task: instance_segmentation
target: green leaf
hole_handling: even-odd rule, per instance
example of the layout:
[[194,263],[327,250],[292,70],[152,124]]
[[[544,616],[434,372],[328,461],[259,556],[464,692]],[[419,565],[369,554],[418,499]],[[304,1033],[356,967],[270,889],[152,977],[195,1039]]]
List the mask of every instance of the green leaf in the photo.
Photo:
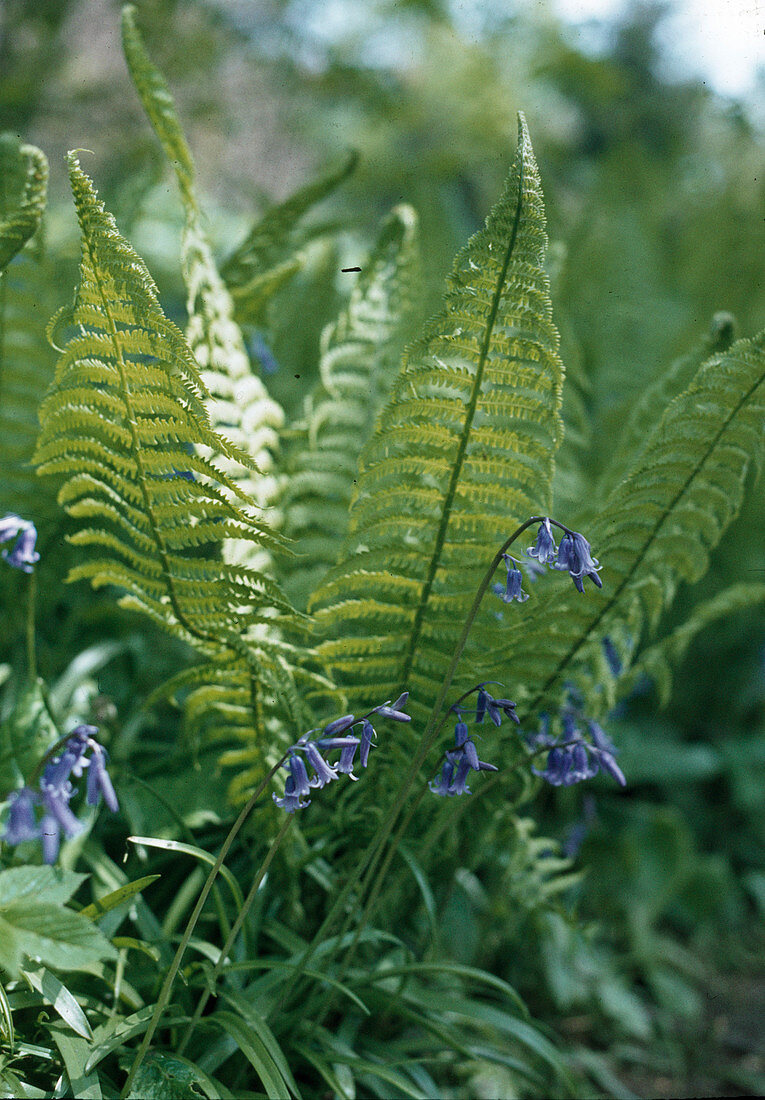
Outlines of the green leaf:
[[[216,857],[196,846],[183,842],[145,836],[130,836],[127,841],[168,851],[177,851],[191,856],[208,865],[215,865]],[[228,884],[238,909],[242,907],[244,899],[239,884],[228,868],[222,864],[219,872]]]
[[25,784],[47,750],[51,748],[59,738],[59,734],[45,705],[41,681],[37,680],[31,683],[26,681],[20,689],[10,712],[0,726],[0,791],[7,792]]
[[162,876],[158,874],[152,874],[131,882],[85,906],[80,912],[84,916],[92,920],[96,920],[105,914],[141,892]]
[[517,153],[504,191],[482,230],[460,252],[449,280],[442,312],[427,324],[422,338],[408,348],[391,397],[362,453],[344,555],[311,600],[324,634],[333,636],[318,651],[349,692],[350,708],[409,689],[414,720],[423,720],[433,703],[482,573],[506,536],[529,515],[549,510],[555,451],[561,435],[560,403],[563,377],[543,262],[547,240],[541,188],[525,120],[520,116]]
[[[85,1067],[85,1073],[90,1072],[109,1054],[136,1036],[145,1032],[152,1018],[155,1006],[151,1004],[144,1007],[124,1018],[115,1018],[95,1029],[93,1036],[93,1043]],[[173,1026],[184,1018],[171,1015],[175,1006],[171,1005],[167,1009],[164,1021],[167,1026]]]
[[55,1025],[49,1025],[49,1029],[61,1054],[72,1091],[72,1095],[80,1100],[103,1100],[98,1076],[95,1072],[87,1073],[85,1067],[91,1045],[81,1037],[72,1035]]
[[44,1001],[54,1008],[63,1021],[77,1034],[92,1041],[92,1030],[82,1009],[71,992],[49,971],[45,969],[35,971],[27,969],[22,969],[22,976],[34,990],[40,993]]
[[[207,1022],[219,1026],[234,1040],[241,1051],[256,1071],[270,1100],[282,1100],[289,1095],[296,1095],[292,1090],[288,1079],[282,1071],[270,1048],[270,1041],[264,1041],[262,1029],[254,1027],[251,1022],[245,1023],[239,1015],[226,1011],[219,1011],[208,1017]],[[274,1038],[266,1028],[270,1040]]]
[[88,967],[99,960],[116,958],[116,952],[98,929],[86,918],[63,905],[83,880],[84,876],[46,866],[14,868],[0,873],[0,964],[15,977],[18,973],[24,956],[40,959],[44,965],[64,970]]
[[11,1007],[4,987],[0,982],[0,1031],[12,1055],[14,1051],[15,1037],[13,1018]]
[[204,1095],[212,1100],[232,1096],[229,1092],[190,1061],[178,1055],[152,1051],[148,1055],[136,1074],[128,1100],[192,1100]]

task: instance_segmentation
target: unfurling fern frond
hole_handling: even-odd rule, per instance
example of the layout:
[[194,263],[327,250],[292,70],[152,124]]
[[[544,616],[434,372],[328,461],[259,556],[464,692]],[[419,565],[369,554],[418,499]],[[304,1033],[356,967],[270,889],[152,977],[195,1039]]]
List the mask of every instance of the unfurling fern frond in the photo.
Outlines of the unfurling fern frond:
[[53,307],[47,302],[48,282],[43,276],[46,264],[31,240],[40,225],[46,201],[47,161],[41,150],[20,143],[13,134],[0,136],[0,268],[4,269],[0,275],[0,468],[4,472],[0,484],[0,515],[7,511],[20,512],[39,523],[44,523],[43,506],[31,459],[39,427],[37,411],[53,372],[54,359],[45,339],[45,325]]
[[[135,9],[129,5],[123,9],[123,45],[129,70],[146,112],[168,158],[174,167],[186,215],[182,241],[182,267],[188,295],[188,341],[202,372],[202,379],[209,393],[208,408],[213,427],[255,460],[248,470],[223,453],[215,456],[223,470],[238,482],[262,508],[272,503],[276,492],[276,480],[269,476],[283,416],[280,406],[270,398],[260,378],[252,371],[239,327],[233,319],[233,303],[215,264],[202,224],[195,188],[194,166],[164,78],[149,59],[135,22]],[[262,554],[254,560],[249,554],[246,560],[260,569],[269,566]],[[227,546],[228,559],[236,550]]]
[[408,206],[398,206],[385,221],[375,247],[338,320],[326,327],[321,337],[320,381],[306,403],[304,423],[295,430],[286,465],[288,473],[283,500],[284,532],[295,540],[296,560],[287,590],[302,604],[337,558],[348,523],[348,509],[357,475],[359,453],[372,432],[380,407],[391,386],[403,342],[403,333],[415,301],[418,267],[415,212]]
[[76,545],[91,548],[94,556],[71,571],[69,580],[88,578],[94,586],[112,584],[123,590],[121,605],[141,611],[200,650],[208,660],[244,667],[256,684],[278,678],[285,700],[295,694],[270,647],[257,639],[258,630],[278,611],[290,611],[278,587],[260,572],[218,561],[222,541],[238,538],[276,551],[279,541],[236,502],[248,502],[241,489],[195,449],[200,445],[244,464],[249,459],[211,429],[196,363],[180,331],[166,319],[158,303],[156,288],[141,259],[120,234],[73,154],[69,154],[70,177],[82,236],[80,280],[73,308],[57,320],[60,329],[67,321],[65,346],[57,366],[53,387],[40,408],[41,430],[35,457],[42,473],[58,474],[65,479],[58,498],[69,514],[84,524],[70,539]]
[[443,309],[426,327],[423,337],[408,348],[391,396],[362,455],[344,554],[311,600],[326,637],[319,651],[354,701],[410,690],[416,717],[422,717],[432,705],[481,577],[500,544],[520,521],[549,508],[555,451],[561,435],[560,405],[563,376],[543,261],[547,241],[541,188],[525,120],[520,116],[517,153],[503,194],[482,228],[459,253],[448,281]]
[[590,591],[586,600],[573,590],[535,588],[535,600],[527,603],[522,633],[500,632],[489,660],[508,663],[524,683],[540,686],[525,698],[528,712],[554,708],[567,680],[575,680],[594,716],[603,713],[615,700],[616,683],[603,654],[603,638],[608,637],[628,670],[646,628],[654,629],[662,612],[672,603],[679,581],[694,582],[702,577],[709,564],[709,553],[740,509],[749,467],[762,464],[765,415],[765,336],[764,332],[754,339],[737,341],[726,353],[713,356],[699,369],[691,385],[670,403],[626,478],[612,492],[590,528],[591,544],[601,563],[602,591]]

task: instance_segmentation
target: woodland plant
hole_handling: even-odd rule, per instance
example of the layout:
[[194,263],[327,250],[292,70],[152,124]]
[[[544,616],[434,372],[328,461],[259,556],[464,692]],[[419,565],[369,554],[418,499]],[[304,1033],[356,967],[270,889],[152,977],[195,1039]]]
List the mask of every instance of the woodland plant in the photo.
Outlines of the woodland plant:
[[[667,670],[679,647],[675,635],[645,645],[681,581],[699,581],[714,547],[741,507],[748,471],[761,462],[765,383],[765,333],[720,347],[687,378],[670,375],[642,398],[597,511],[582,501],[576,530],[551,517],[555,459],[563,434],[564,373],[545,266],[547,239],[539,175],[524,117],[504,190],[484,224],[456,256],[440,311],[400,353],[417,303],[416,214],[407,206],[395,207],[341,312],[322,337],[316,386],[291,424],[247,354],[273,372],[268,318],[307,259],[293,244],[299,219],[347,177],[354,159],[270,210],[220,266],[207,239],[191,157],[166,84],[144,48],[132,6],[123,11],[123,49],[136,90],[176,178],[185,219],[180,255],[189,311],[185,334],[167,315],[145,264],[102,204],[76,150],[66,159],[82,245],[72,304],[59,304],[46,329],[58,359],[51,373],[25,303],[45,263],[37,247],[46,201],[47,162],[40,150],[4,137],[0,254],[4,341],[0,375],[0,439],[8,513],[0,522],[10,603],[27,580],[26,650],[7,669],[0,746],[1,793],[7,804],[0,876],[1,1021],[6,1047],[0,1078],[15,1095],[146,1096],[456,1095],[490,1065],[516,1094],[557,1095],[576,1091],[566,1059],[503,976],[464,964],[439,941],[439,911],[461,852],[511,853],[508,887],[546,914],[558,913],[572,864],[533,835],[519,810],[543,784],[565,788],[603,773],[624,787],[615,746],[601,725],[646,668]],[[183,789],[212,800],[214,773],[227,775],[235,824],[199,848],[183,799],[140,778],[118,713],[91,722],[103,700],[87,676],[120,655],[123,645],[77,655],[57,682],[37,676],[35,577],[58,551],[61,530],[73,555],[67,580],[107,588],[125,615],[176,662],[171,678],[154,682],[147,711],[169,700],[181,711],[184,742],[210,770],[207,786],[190,764]],[[157,856],[156,873],[129,878],[122,866],[125,830],[141,833],[139,785],[168,810],[171,835],[129,837],[144,864],[151,849],[200,862],[160,922],[150,906],[155,881],[175,867]],[[85,772],[87,814],[77,818],[69,805]],[[228,825],[226,807],[210,802],[201,821]],[[729,604],[761,599],[760,586],[738,586]],[[701,603],[686,626],[682,644],[709,618]],[[453,741],[438,760],[433,750],[453,719]],[[100,798],[116,816],[108,827],[93,815]],[[535,541],[519,558],[508,552],[529,530]],[[419,896],[393,870],[400,858],[412,874]],[[398,926],[393,915],[403,907],[418,915]],[[386,728],[370,761],[379,722]],[[111,776],[103,740],[114,749]]]

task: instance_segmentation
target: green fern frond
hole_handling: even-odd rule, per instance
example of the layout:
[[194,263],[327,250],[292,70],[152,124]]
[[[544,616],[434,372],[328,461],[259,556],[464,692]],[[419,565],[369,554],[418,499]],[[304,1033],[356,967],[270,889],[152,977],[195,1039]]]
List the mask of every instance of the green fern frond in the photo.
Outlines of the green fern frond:
[[19,143],[14,134],[0,134],[0,274],[38,229],[45,209],[47,193],[48,163],[43,152],[34,146]]
[[7,511],[20,512],[40,525],[55,507],[55,501],[46,495],[42,498],[31,460],[39,428],[38,409],[53,372],[54,359],[45,339],[44,324],[53,307],[48,301],[50,284],[47,264],[32,240],[40,225],[45,204],[47,172],[47,160],[40,150],[22,144],[12,135],[1,135],[0,142],[0,255],[5,270],[0,276],[0,464],[3,474],[0,484],[0,514]]
[[735,338],[735,320],[730,313],[722,311],[714,314],[708,331],[692,351],[674,361],[666,372],[652,385],[648,387],[632,405],[623,431],[620,435],[612,458],[604,474],[603,483],[609,491],[617,484],[642,453],[654,427],[672,400],[690,384],[701,365],[712,355],[728,350]]
[[69,171],[82,238],[80,280],[69,321],[68,338],[57,366],[54,383],[40,410],[41,431],[35,457],[41,473],[56,473],[65,479],[59,498],[68,513],[84,523],[71,541],[92,548],[93,557],[73,570],[68,579],[88,578],[94,586],[112,583],[124,591],[121,604],[139,609],[210,656],[226,652],[254,669],[256,662],[244,636],[275,609],[290,609],[273,581],[253,570],[216,561],[216,552],[227,537],[275,548],[277,540],[234,501],[243,492],[207,459],[194,452],[199,444],[240,462],[247,459],[232,445],[209,427],[197,365],[181,333],[161,312],[152,278],[97,197],[91,182],[70,152]]
[[341,165],[301,188],[282,202],[271,207],[255,225],[247,236],[222,265],[221,273],[237,302],[247,297],[247,289],[257,277],[285,262],[285,253],[291,246],[291,236],[297,223],[311,208],[330,195],[354,170],[358,161],[358,153],[352,152]]
[[318,652],[349,693],[352,708],[358,698],[394,697],[401,688],[411,690],[415,717],[422,717],[433,702],[483,571],[510,531],[528,515],[549,510],[555,451],[561,436],[560,406],[563,376],[543,261],[547,241],[541,188],[525,120],[520,115],[518,148],[504,192],[482,228],[459,253],[447,285],[443,310],[426,326],[424,336],[407,350],[391,398],[362,454],[344,555],[311,600],[326,638]]
[[382,401],[390,390],[402,344],[404,328],[416,296],[418,265],[415,212],[408,206],[398,206],[385,221],[375,247],[338,320],[326,327],[321,337],[320,381],[306,402],[305,421],[294,433],[286,464],[288,474],[283,502],[285,533],[294,539],[298,559],[290,572],[293,584],[287,588],[300,604],[337,559],[348,522],[348,510],[357,473],[359,453],[372,432]]
[[[223,453],[213,455],[227,475],[241,484],[246,493],[262,507],[268,507],[276,493],[276,480],[268,476],[283,419],[281,407],[270,398],[260,379],[253,373],[239,328],[233,317],[233,303],[217,268],[203,228],[195,188],[194,164],[175,112],[173,99],[161,74],[149,59],[135,21],[135,9],[127,4],[122,15],[123,46],[129,70],[147,115],[174,169],[187,218],[182,238],[182,265],[188,296],[188,341],[200,367],[202,379],[210,395],[208,407],[213,428],[252,457],[257,474],[247,470]],[[246,560],[260,568],[268,567],[268,559],[262,555]],[[234,546],[228,546],[226,556],[234,552]]]
[[699,633],[708,626],[737,612],[765,603],[765,584],[741,583],[731,586],[695,607],[687,619],[659,642],[643,650],[634,666],[619,685],[619,693],[622,697],[630,692],[642,676],[647,676],[655,682],[658,691],[661,707],[668,704],[672,689],[672,671],[684,658],[691,644]]
[[[531,717],[541,709],[555,710],[567,680],[575,680],[595,717],[605,712],[616,699],[616,680],[607,668],[602,649],[603,637],[609,637],[628,666],[646,629],[654,629],[662,612],[671,604],[679,581],[696,582],[708,568],[709,554],[741,507],[749,466],[761,464],[763,452],[762,424],[765,418],[765,336],[764,332],[754,339],[737,341],[727,353],[714,356],[701,367],[691,385],[669,405],[628,476],[614,490],[586,533],[602,566],[602,590],[588,588],[586,598],[567,585],[562,591],[550,576],[534,587],[534,600],[525,604],[522,631],[500,630],[488,658],[501,680],[503,668],[509,671]],[[534,687],[522,695],[524,683]]]

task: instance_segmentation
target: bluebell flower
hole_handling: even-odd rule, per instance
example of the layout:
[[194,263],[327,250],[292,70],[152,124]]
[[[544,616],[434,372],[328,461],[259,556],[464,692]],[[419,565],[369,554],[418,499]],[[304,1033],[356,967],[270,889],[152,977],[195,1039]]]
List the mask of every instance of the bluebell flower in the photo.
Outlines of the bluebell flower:
[[397,722],[407,722],[411,721],[411,716],[406,714],[403,709],[408,699],[409,692],[405,691],[392,703],[388,702],[373,709],[382,717],[386,717]]
[[360,753],[360,762],[362,767],[366,768],[367,766],[369,752],[373,742],[373,738],[377,735],[370,721],[366,718],[363,724],[362,731]]
[[283,809],[288,813],[293,813],[297,810],[306,808],[310,803],[310,799],[303,801],[301,796],[297,793],[292,775],[289,775],[285,783],[285,787],[284,798],[279,798],[274,792],[271,796],[278,807]]
[[264,373],[267,374],[272,374],[278,371],[279,365],[261,332],[253,330],[250,335],[248,342],[248,351],[251,358],[256,358],[259,362]]
[[592,558],[590,545],[582,534],[575,532],[567,532],[563,537],[559,546],[557,560],[553,568],[569,572],[578,591],[584,592],[583,579],[588,576],[598,588],[602,587],[602,582],[598,575],[599,567],[598,561]]
[[[317,738],[311,739],[316,730],[309,730],[292,746],[284,766],[290,773],[285,782],[284,796],[280,799],[274,792],[272,796],[277,806],[291,813],[310,804],[310,800],[304,801],[311,788],[322,788],[341,775],[347,775],[353,782],[358,779],[353,770],[357,749],[362,767],[367,768],[369,754],[376,732],[368,716],[374,714],[399,722],[409,722],[412,718],[403,711],[409,692],[404,692],[393,702],[388,701],[370,710],[367,715],[357,719],[354,714],[347,714],[328,723]],[[331,765],[326,758],[326,754],[340,749],[340,759]],[[360,737],[350,732],[354,726],[362,726]],[[314,773],[309,777],[303,755]]]
[[547,731],[530,741],[530,748],[550,747],[545,769],[541,771],[532,766],[533,773],[555,786],[569,786],[594,777],[602,769],[624,787],[626,781],[614,758],[615,747],[596,721],[588,720],[587,724],[592,741],[586,741],[577,726],[575,714],[569,709],[562,712],[563,732],[560,740],[552,739]]
[[9,808],[9,814],[5,829],[0,839],[6,843],[14,846],[23,842],[40,838],[40,825],[36,822],[35,813],[35,807],[41,800],[40,794],[29,787],[24,787],[11,793],[8,798]]
[[[455,749],[445,752],[446,761],[442,768],[440,779],[432,780],[429,784],[429,788],[433,793],[443,796],[453,796],[471,792],[466,783],[470,771],[498,771],[495,765],[479,760],[476,745],[470,737],[467,725],[459,714],[459,707],[451,708],[457,712],[458,718],[454,731]],[[484,691],[482,686],[478,695]],[[488,700],[490,696],[484,692]]]
[[521,572],[517,567],[517,563],[511,558],[507,554],[503,555],[507,569],[507,579],[505,591],[498,593],[503,601],[507,603],[517,600],[519,602],[524,602],[529,598],[528,594],[524,593],[521,586],[523,578]]
[[599,766],[622,786],[626,786],[626,779],[615,760],[616,749],[613,743],[595,720],[588,720],[588,726],[597,755]]
[[[106,752],[94,737],[99,732],[96,727],[84,724],[76,727],[67,739],[62,752],[46,765],[39,781],[39,792],[26,787],[10,796],[9,820],[2,839],[11,844],[19,843],[24,839],[41,839],[45,863],[54,863],[57,857],[62,833],[69,839],[80,834],[85,827],[70,808],[71,799],[77,793],[70,777],[80,778],[87,768],[87,803],[96,806],[102,796],[110,811],[118,811],[118,800],[106,768]],[[38,826],[35,822],[34,807],[42,805],[43,815]]]
[[539,565],[543,565],[547,563],[553,564],[557,552],[549,518],[545,518],[539,526],[536,540],[533,547],[528,548],[527,553],[530,558],[537,559]]
[[518,724],[519,720],[515,711],[516,705],[513,701],[506,699],[494,699],[486,689],[486,684],[490,682],[479,685],[476,709],[476,723],[481,723],[487,712],[496,726],[500,727],[503,714]]
[[34,524],[9,513],[0,520],[0,543],[4,543],[13,539],[17,540],[11,550],[7,548],[2,551],[2,556],[10,565],[27,573],[32,573],[34,564],[39,561],[40,557],[39,553],[35,551],[37,532]]

